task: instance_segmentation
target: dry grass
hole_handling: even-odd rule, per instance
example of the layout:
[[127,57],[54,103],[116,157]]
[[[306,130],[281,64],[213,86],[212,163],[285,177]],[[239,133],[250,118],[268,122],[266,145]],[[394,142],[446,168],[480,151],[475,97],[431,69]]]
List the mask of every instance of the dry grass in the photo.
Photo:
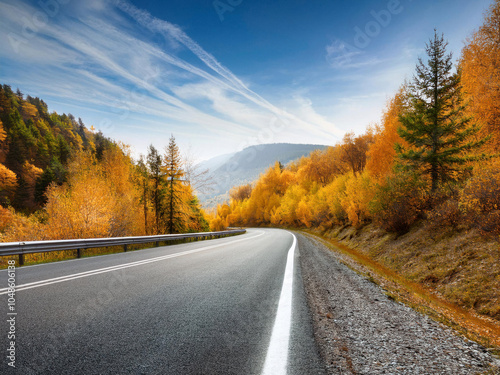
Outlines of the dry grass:
[[372,225],[357,230],[350,227],[337,229],[321,233],[322,242],[341,256],[342,260],[353,269],[366,275],[386,290],[387,294],[410,305],[416,309],[450,326],[485,346],[500,350],[500,323],[498,319],[500,287],[499,288],[500,252],[498,242],[482,238],[475,232],[461,232],[453,234],[435,231],[430,236],[428,228],[418,226],[404,236],[399,237],[385,232]]

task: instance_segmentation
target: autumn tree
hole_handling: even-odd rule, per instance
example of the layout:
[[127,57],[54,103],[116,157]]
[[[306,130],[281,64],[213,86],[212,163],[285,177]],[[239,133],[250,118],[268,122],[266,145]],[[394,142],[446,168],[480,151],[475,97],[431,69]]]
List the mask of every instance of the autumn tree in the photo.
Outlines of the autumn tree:
[[143,214],[140,209],[140,204],[141,192],[139,187],[136,182],[136,170],[133,166],[129,146],[119,143],[114,146],[104,151],[101,163],[103,172],[111,191],[108,194],[112,195],[113,205],[113,210],[110,231],[111,236],[122,236],[143,234],[142,226],[143,220]]
[[500,151],[500,0],[495,0],[486,14],[484,24],[468,39],[460,60],[460,66],[462,73],[462,80],[464,91],[471,102],[470,109],[476,120],[483,126],[482,135],[491,135],[492,139],[490,144],[496,153]]
[[[0,161],[0,204],[5,204],[9,202],[11,197],[17,186],[17,177],[15,173],[3,164],[2,165],[3,157]],[[2,143],[7,139],[7,134],[4,129],[1,120],[0,122],[0,152],[2,149]]]
[[350,168],[354,175],[356,175],[364,170],[367,160],[367,153],[370,145],[373,141],[373,133],[369,130],[365,134],[356,137],[353,132],[351,132],[344,135],[343,142],[340,146],[341,150],[341,156],[340,160],[346,164]]
[[7,137],[7,134],[3,126],[3,124],[1,120],[0,121],[0,143],[4,142]]
[[102,161],[98,161],[95,155],[89,152],[81,152],[74,156],[68,168],[69,174],[67,183],[61,185],[51,184],[47,191],[47,203],[45,207],[48,217],[46,232],[54,239],[74,238],[110,237],[143,234],[142,225],[143,218],[140,203],[140,194],[134,182],[133,169],[130,156],[124,148],[117,145],[113,148],[103,152]]
[[244,201],[246,199],[250,198],[252,191],[252,186],[251,184],[247,184],[245,185],[238,186],[232,188],[229,193],[230,197],[233,201],[240,202]]
[[51,185],[47,191],[47,200],[46,211],[49,217],[47,229],[50,233],[50,237],[55,239],[109,237],[113,214],[113,198],[111,194],[111,187],[108,182],[101,167],[91,154],[79,154],[74,160],[68,183],[61,186]]
[[446,181],[456,179],[462,170],[461,166],[474,159],[463,154],[478,147],[485,143],[485,139],[477,140],[472,137],[480,130],[477,126],[471,124],[471,118],[463,115],[466,108],[460,90],[460,75],[453,72],[452,54],[446,54],[447,42],[435,32],[435,36],[426,47],[428,58],[427,64],[420,58],[413,81],[409,88],[411,107],[408,112],[400,116],[401,126],[398,131],[399,135],[412,147],[405,150],[400,144],[397,150],[400,158],[430,176],[432,192],[436,190],[440,181]]
[[8,205],[17,185],[17,178],[16,174],[0,162],[0,204],[4,205]]
[[[308,157],[303,159],[300,167],[300,172],[301,178],[317,182],[323,186],[330,182],[338,175],[346,171],[345,159],[344,159],[346,150],[343,149],[342,146],[329,147],[324,150],[314,150]],[[350,153],[349,149],[346,153]]]
[[398,129],[401,125],[399,120],[399,116],[404,113],[406,99],[405,89],[403,86],[399,91],[388,103],[383,115],[381,125],[376,127],[373,144],[371,145],[367,154],[367,159],[366,168],[369,173],[377,179],[381,179],[388,175],[392,170],[395,164],[396,156],[395,144],[407,145],[398,134]]
[[26,187],[26,191],[27,197],[26,202],[24,202],[24,206],[30,208],[34,210],[36,206],[35,205],[35,199],[36,187],[37,181],[42,174],[43,174],[43,170],[30,163],[26,160],[23,165],[22,174],[22,179],[24,182]]

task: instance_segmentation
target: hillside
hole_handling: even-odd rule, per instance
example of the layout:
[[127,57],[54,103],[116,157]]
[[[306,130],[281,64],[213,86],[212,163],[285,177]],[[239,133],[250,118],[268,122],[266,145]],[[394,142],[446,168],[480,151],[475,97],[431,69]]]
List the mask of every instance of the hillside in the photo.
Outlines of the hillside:
[[248,147],[237,153],[219,156],[199,164],[200,169],[208,169],[210,172],[210,176],[214,182],[213,191],[209,193],[198,196],[203,205],[209,207],[228,200],[230,187],[250,183],[255,180],[271,166],[277,161],[284,165],[309,154],[315,150],[324,150],[327,146],[322,145],[302,144],[277,143],[275,144],[266,144]]
[[[72,115],[49,112],[47,105],[42,99],[26,96],[18,90],[14,92],[9,85],[0,85],[0,242],[122,236],[207,231],[209,225],[190,184],[185,182],[168,183],[173,175],[182,175],[180,151],[172,134],[164,154],[150,146],[147,158],[133,159],[127,146],[107,138]],[[33,255],[32,260],[41,260]]]
[[116,143],[99,133],[93,133],[86,127],[79,117],[78,121],[72,114],[58,114],[54,112],[50,113],[46,103],[41,99],[23,95],[19,90],[14,93],[9,85],[0,85],[0,205],[11,206],[17,210],[27,213],[31,213],[42,207],[45,202],[45,191],[53,181],[60,185],[66,181],[68,172],[67,168],[70,158],[80,151],[87,151],[95,153],[97,158],[101,158],[105,150],[110,148]]

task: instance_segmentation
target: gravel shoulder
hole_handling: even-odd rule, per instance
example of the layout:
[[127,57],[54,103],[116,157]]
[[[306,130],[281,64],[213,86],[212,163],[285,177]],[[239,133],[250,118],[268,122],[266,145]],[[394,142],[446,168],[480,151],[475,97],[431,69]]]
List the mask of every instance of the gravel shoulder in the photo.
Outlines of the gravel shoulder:
[[318,241],[296,232],[300,254],[300,261],[307,299],[313,317],[314,335],[329,374],[457,374],[497,374],[499,362],[485,348],[474,342],[458,336],[455,332],[410,308],[387,297],[381,288],[344,265],[335,254]]

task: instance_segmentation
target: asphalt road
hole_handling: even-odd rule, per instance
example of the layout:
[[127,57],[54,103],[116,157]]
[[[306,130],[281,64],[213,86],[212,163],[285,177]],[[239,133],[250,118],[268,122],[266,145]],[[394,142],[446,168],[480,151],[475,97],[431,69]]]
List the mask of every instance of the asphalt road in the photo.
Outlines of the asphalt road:
[[9,331],[8,296],[2,288],[7,287],[7,270],[0,271],[0,300],[2,351],[0,373],[37,374],[325,374],[314,339],[311,318],[304,293],[299,260],[300,252],[291,233],[274,229],[251,229],[244,235],[118,254],[20,268],[16,270],[15,333],[15,369],[8,366]]

